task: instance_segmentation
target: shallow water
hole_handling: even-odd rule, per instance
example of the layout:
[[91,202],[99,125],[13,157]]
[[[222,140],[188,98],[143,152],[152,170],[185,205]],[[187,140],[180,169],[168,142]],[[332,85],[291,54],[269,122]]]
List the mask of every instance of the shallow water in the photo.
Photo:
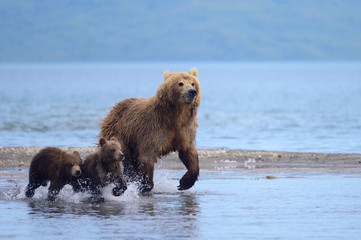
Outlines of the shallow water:
[[92,146],[96,143],[101,120],[116,102],[131,97],[152,97],[163,79],[163,70],[178,71],[188,71],[192,67],[198,67],[202,92],[202,101],[199,111],[199,127],[197,135],[197,148],[225,148],[284,151],[361,153],[361,63],[310,63],[169,63],[69,64],[0,64],[0,146]]
[[156,187],[150,194],[144,195],[138,194],[134,185],[130,185],[128,190],[120,197],[111,196],[110,187],[103,190],[107,202],[100,204],[87,203],[88,194],[73,194],[69,187],[63,189],[57,201],[53,203],[46,201],[46,188],[39,189],[31,201],[24,197],[27,172],[9,172],[20,176],[16,179],[3,177],[0,181],[0,238],[9,239],[40,239],[44,238],[65,239],[73,238],[80,239],[183,239],[305,239],[358,239],[361,233],[361,194],[360,175],[342,173],[334,174],[324,173],[288,172],[275,169],[273,173],[276,179],[266,179],[267,174],[245,170],[216,170],[208,169],[201,171],[201,177],[193,189],[182,192],[176,190],[177,182],[183,171],[161,169],[155,171]]

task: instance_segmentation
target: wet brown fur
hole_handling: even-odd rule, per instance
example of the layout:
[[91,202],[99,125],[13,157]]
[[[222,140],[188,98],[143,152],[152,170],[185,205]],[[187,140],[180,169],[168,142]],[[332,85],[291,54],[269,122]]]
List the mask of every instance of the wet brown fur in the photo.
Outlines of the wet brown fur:
[[48,191],[48,200],[52,201],[55,200],[55,197],[63,187],[67,184],[73,185],[77,180],[81,173],[80,166],[82,162],[79,152],[75,151],[71,154],[68,153],[60,149],[53,147],[48,147],[43,149],[38,153],[34,157],[30,165],[29,174],[29,183],[27,186],[26,193],[25,193],[27,197],[32,197],[36,189],[41,186],[46,186],[48,181],[50,181],[50,185]]
[[[201,98],[201,91],[198,79],[198,69],[192,68],[189,73],[171,73],[168,71],[164,71],[164,80],[157,90],[156,95],[150,98],[135,98],[127,99],[117,103],[103,121],[101,127],[100,137],[110,138],[114,136],[120,140],[125,155],[124,166],[126,175],[132,180],[137,180],[141,182],[141,191],[150,191],[154,185],[153,181],[154,165],[157,159],[173,151],[178,151],[180,159],[187,169],[186,174],[181,178],[179,189],[184,190],[193,186],[199,175],[199,166],[198,155],[195,143],[197,125],[197,113]],[[186,102],[185,97],[190,89],[196,90],[197,94],[193,102]],[[183,83],[182,87],[179,83]]]
[[112,138],[108,141],[104,138],[100,138],[99,143],[99,148],[97,152],[87,156],[85,160],[82,165],[82,174],[80,182],[80,190],[90,190],[95,198],[100,199],[101,197],[101,189],[107,185],[113,183],[115,184],[115,188],[113,188],[113,195],[118,196],[124,192],[127,188],[126,183],[123,177],[123,167],[122,160],[124,159],[124,155],[121,149],[120,143],[116,138]]

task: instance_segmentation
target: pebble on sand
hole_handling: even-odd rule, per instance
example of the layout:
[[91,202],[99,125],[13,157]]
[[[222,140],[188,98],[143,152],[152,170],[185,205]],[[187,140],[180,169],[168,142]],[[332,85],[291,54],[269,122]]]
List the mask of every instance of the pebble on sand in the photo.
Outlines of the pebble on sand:
[[276,176],[268,175],[270,176],[266,176],[266,179],[277,179],[277,177]]

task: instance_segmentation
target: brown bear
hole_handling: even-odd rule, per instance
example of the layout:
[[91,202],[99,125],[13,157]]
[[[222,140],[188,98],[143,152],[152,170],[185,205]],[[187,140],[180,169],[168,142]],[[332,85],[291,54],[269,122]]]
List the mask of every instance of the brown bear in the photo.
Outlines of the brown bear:
[[198,79],[198,69],[192,68],[189,73],[181,72],[170,73],[168,70],[164,72],[164,80],[153,97],[149,98],[133,98],[124,100],[117,103],[103,120],[101,126],[100,137],[104,137],[109,138],[114,136],[120,141],[125,155],[124,166],[125,176],[131,181],[135,180],[140,182],[140,190],[143,192],[150,191],[153,187],[154,165],[157,159],[173,151],[178,151],[178,156],[188,170],[180,180],[179,190],[185,190],[191,188],[197,179],[199,174],[199,164],[198,155],[195,143],[197,125],[197,113],[201,98],[201,91]]
[[127,189],[127,185],[123,177],[123,167],[122,160],[124,159],[124,155],[121,150],[121,146],[118,140],[114,137],[107,141],[105,138],[100,138],[99,143],[99,149],[97,152],[87,156],[82,165],[82,175],[78,182],[79,182],[78,187],[74,187],[76,191],[84,191],[89,190],[92,194],[92,200],[99,202],[104,201],[100,189],[111,183],[115,183],[115,187],[111,190],[114,196],[119,196]]
[[43,149],[38,153],[34,157],[31,162],[29,172],[29,183],[27,186],[25,194],[27,198],[31,198],[34,194],[36,189],[41,186],[46,186],[49,180],[50,184],[48,191],[48,201],[54,201],[56,196],[63,187],[67,184],[72,184],[76,182],[78,177],[81,175],[81,168],[82,160],[80,156],[79,152],[75,151],[71,154],[68,153],[58,148],[52,147],[48,147]]

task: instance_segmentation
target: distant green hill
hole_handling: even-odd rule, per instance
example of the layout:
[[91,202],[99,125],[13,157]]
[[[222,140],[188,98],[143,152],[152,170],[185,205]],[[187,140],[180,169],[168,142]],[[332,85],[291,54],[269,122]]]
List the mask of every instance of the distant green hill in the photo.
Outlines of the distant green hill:
[[227,0],[223,1],[209,0],[161,1],[137,0],[128,1],[122,0],[0,0],[0,62],[39,61],[167,61],[200,60],[215,61],[292,60],[361,60],[361,1],[341,0],[308,0],[300,1],[282,0],[257,0],[249,1]]

